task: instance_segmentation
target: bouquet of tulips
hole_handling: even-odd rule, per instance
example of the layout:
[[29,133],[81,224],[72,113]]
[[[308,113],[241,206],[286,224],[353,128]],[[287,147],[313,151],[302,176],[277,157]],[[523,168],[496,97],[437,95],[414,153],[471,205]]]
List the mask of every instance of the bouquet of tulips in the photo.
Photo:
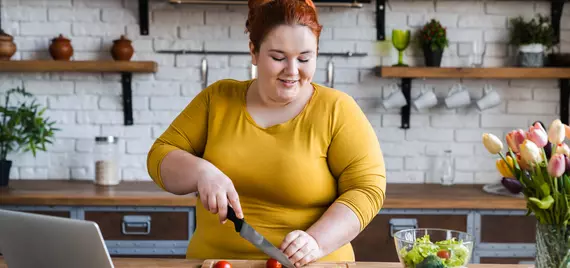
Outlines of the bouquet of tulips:
[[506,134],[507,152],[503,153],[503,144],[499,138],[487,132],[482,135],[482,143],[490,153],[500,156],[496,161],[496,168],[505,179],[510,179],[520,184],[527,206],[527,215],[534,213],[539,223],[551,225],[566,226],[570,218],[569,200],[570,196],[570,148],[564,142],[566,137],[570,137],[570,126],[563,124],[560,120],[556,119],[549,125],[548,132],[540,122],[536,122],[526,131],[519,129],[514,130]]

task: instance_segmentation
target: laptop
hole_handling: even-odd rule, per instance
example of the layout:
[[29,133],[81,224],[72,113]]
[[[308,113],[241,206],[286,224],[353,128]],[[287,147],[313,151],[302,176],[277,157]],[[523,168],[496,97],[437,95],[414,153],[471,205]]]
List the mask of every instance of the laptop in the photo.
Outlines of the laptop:
[[113,264],[99,228],[95,222],[29,213],[0,209],[0,252],[9,268],[41,268],[45,267],[72,268],[114,268]]

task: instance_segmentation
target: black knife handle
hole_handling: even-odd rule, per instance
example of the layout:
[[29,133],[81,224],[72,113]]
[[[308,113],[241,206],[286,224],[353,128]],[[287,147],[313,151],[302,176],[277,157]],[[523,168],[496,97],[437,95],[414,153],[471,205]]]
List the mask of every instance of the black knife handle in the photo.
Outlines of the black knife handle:
[[242,227],[243,221],[243,219],[239,219],[236,215],[234,210],[228,204],[227,214],[227,218],[233,222],[235,227],[236,232],[240,232]]

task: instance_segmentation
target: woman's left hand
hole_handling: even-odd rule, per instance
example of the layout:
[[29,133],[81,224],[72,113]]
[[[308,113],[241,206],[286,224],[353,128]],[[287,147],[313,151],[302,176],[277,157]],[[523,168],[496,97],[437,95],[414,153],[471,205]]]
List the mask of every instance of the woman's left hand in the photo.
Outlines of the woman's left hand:
[[322,256],[322,251],[316,240],[310,235],[304,231],[296,230],[289,233],[285,238],[280,247],[280,248],[296,267],[300,267],[306,264],[313,262]]

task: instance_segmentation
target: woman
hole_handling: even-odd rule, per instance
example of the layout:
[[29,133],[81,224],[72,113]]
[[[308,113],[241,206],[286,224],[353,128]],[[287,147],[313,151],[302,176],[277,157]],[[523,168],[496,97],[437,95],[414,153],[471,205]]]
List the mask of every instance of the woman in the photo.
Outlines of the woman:
[[366,226],[380,210],[384,200],[386,184],[383,157],[375,132],[355,101],[345,93],[311,82],[315,71],[319,36],[322,26],[318,23],[316,11],[311,0],[249,1],[250,10],[246,24],[250,37],[250,47],[253,64],[257,66],[258,78],[246,81],[227,79],[215,82],[196,96],[154,143],[148,154],[148,171],[153,180],[166,191],[179,195],[198,192],[199,200],[196,208],[197,226],[188,247],[187,258],[204,259],[268,259],[266,255],[236,233],[232,223],[226,223],[227,204],[231,205],[240,219],[246,217],[247,222],[287,255],[294,264],[300,266],[316,261],[355,261],[354,253],[350,243]]

